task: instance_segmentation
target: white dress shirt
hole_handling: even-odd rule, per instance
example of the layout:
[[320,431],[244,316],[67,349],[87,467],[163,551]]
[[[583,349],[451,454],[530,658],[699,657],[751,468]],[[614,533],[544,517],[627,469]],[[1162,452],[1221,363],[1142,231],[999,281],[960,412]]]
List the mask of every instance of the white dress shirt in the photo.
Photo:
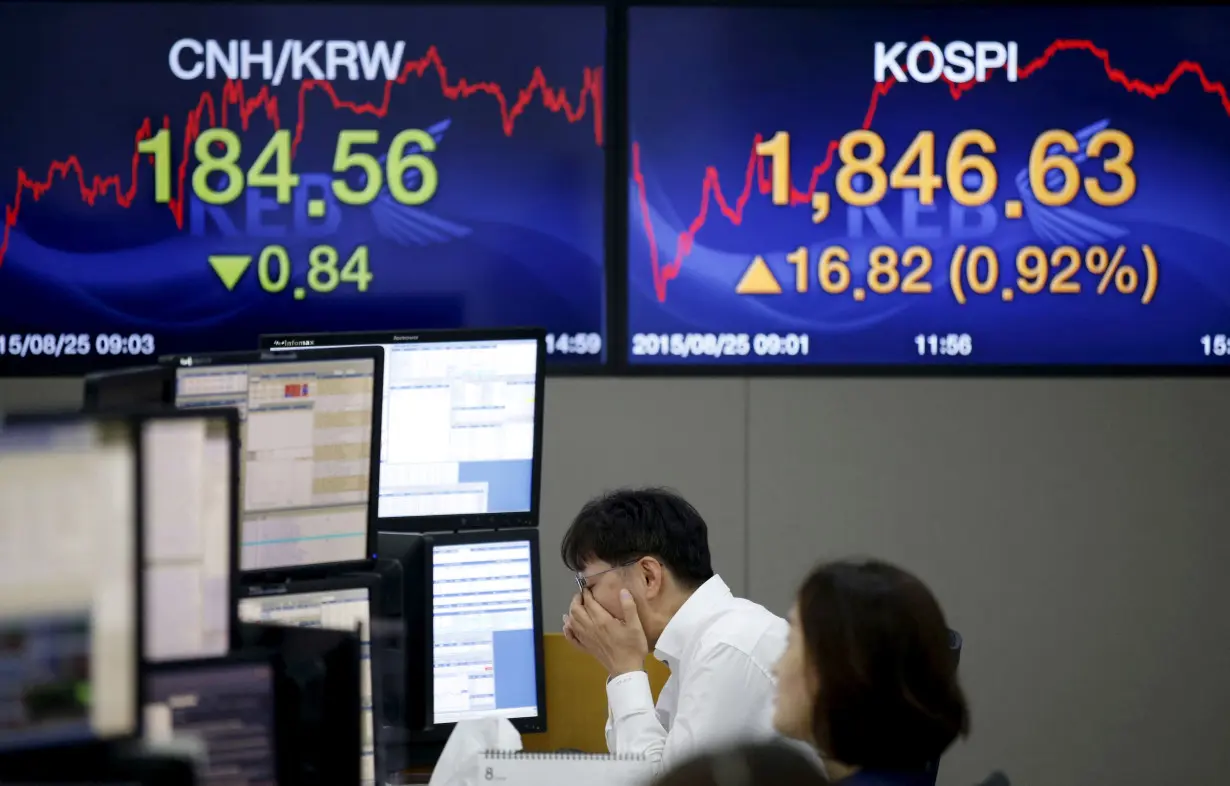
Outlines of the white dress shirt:
[[647,674],[642,670],[611,678],[607,685],[609,715],[606,730],[607,747],[612,754],[645,756],[660,770],[700,753],[744,741],[760,740],[773,736],[772,720],[776,685],[771,671],[787,645],[788,623],[757,604],[736,597],[716,574],[695,591],[668,623],[653,652],[671,671],[655,708]]

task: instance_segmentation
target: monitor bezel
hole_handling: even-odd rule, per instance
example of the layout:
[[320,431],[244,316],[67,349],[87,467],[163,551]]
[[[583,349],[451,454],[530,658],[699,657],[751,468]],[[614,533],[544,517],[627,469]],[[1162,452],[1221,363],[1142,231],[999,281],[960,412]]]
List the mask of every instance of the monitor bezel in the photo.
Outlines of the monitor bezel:
[[537,712],[534,716],[508,719],[517,730],[523,733],[539,733],[547,731],[547,714],[542,612],[543,606],[539,542],[539,530],[535,528],[510,529],[440,533],[424,533],[423,545],[426,568],[424,572],[424,590],[426,629],[424,639],[427,648],[425,684],[432,687],[424,692],[426,713],[422,721],[422,731],[410,734],[413,741],[432,742],[445,741],[457,722],[436,724],[434,718],[434,583],[434,547],[488,543],[528,541],[530,549],[530,560],[534,646]]
[[[422,516],[379,517],[379,488],[375,501],[375,527],[381,531],[414,534],[443,530],[474,530],[538,527],[541,495],[542,455],[545,403],[546,330],[538,328],[501,328],[492,329],[321,332],[285,334],[265,334],[260,337],[261,350],[276,355],[293,352],[289,349],[274,349],[278,343],[294,342],[295,347],[314,353],[341,346],[377,346],[384,356],[384,346],[403,344],[476,343],[516,340],[534,340],[536,344],[535,400],[531,474],[531,494],[529,511]],[[380,451],[376,450],[377,462]]]
[[[240,600],[255,598],[278,597],[325,592],[366,589],[368,598],[369,640],[368,661],[372,688],[373,756],[377,784],[382,783],[385,777],[382,769],[384,762],[382,747],[384,736],[380,722],[381,715],[379,703],[382,697],[382,680],[375,662],[375,646],[377,625],[386,621],[379,599],[380,578],[377,574],[362,572],[352,572],[321,578],[290,579],[280,582],[245,582],[241,587],[234,604],[237,616]],[[269,621],[253,621],[240,624],[288,628],[301,628],[294,625],[283,625]],[[330,632],[351,633],[357,636],[359,631],[337,631],[333,629],[321,628]],[[360,690],[360,711],[362,711],[362,698]],[[360,657],[362,643],[360,638]]]
[[[367,533],[364,556],[358,559],[324,563],[242,569],[242,547],[240,547],[240,582],[274,581],[311,575],[322,570],[356,570],[367,566],[375,556],[377,525],[380,458],[379,439],[382,428],[384,353],[380,348],[352,347],[313,352],[310,357],[303,357],[294,352],[269,353],[258,351],[225,352],[189,355],[171,355],[160,357],[160,363],[173,367],[169,390],[171,406],[175,407],[179,369],[232,365],[257,365],[328,360],[370,359],[374,361],[371,449],[369,460],[369,482],[367,512]],[[244,514],[242,497],[238,501],[239,533],[242,538]]]
[[[145,542],[144,511],[144,488],[142,468],[142,455],[139,423],[130,415],[106,412],[38,412],[34,413],[8,413],[0,416],[0,431],[11,425],[52,425],[80,423],[120,422],[126,425],[131,449],[134,480],[133,488],[134,534],[133,542],[134,588],[133,675],[135,699],[132,731],[75,742],[69,741],[40,746],[40,750],[64,749],[79,745],[91,746],[141,739],[144,734],[144,718],[143,649],[145,637],[144,564]],[[29,753],[31,749],[13,749],[0,755],[7,757]]]
[[[143,473],[145,458],[141,430],[146,421],[203,418],[224,421],[227,429],[231,467],[228,534],[229,546],[228,558],[230,573],[227,591],[228,605],[228,653],[236,650],[240,645],[238,609],[235,602],[239,585],[239,555],[240,523],[239,500],[240,422],[236,408],[219,407],[178,410],[168,405],[164,408],[142,407],[100,411],[92,414],[102,417],[115,416],[132,419],[137,433],[139,466]],[[144,668],[156,668],[181,664],[193,665],[224,657],[220,655],[209,655],[198,658],[175,658],[163,660],[152,660],[146,656],[142,639],[141,663]],[[142,582],[144,603],[145,554],[142,550]]]

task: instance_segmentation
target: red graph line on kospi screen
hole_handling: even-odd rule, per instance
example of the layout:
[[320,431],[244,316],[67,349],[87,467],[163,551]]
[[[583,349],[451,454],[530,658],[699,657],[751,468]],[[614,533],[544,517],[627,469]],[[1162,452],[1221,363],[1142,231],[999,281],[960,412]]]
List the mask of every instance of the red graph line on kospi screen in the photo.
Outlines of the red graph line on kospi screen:
[[[552,88],[540,66],[534,69],[530,82],[520,90],[511,106],[501,86],[492,82],[470,82],[463,78],[450,85],[446,66],[434,44],[421,59],[407,61],[397,79],[386,82],[380,104],[347,101],[341,98],[328,80],[302,80],[298,95],[292,150],[296,152],[304,134],[306,96],[318,88],[328,96],[334,109],[346,109],[357,115],[387,116],[394,85],[404,85],[411,75],[422,79],[430,67],[438,73],[442,95],[453,101],[482,94],[494,97],[499,105],[504,135],[512,136],[516,121],[538,93],[544,106],[553,113],[563,113],[569,124],[581,121],[588,114],[592,117],[595,141],[600,146],[603,140],[602,67],[584,68],[582,89],[574,107],[569,101],[564,88]],[[262,109],[276,130],[281,128],[279,102],[266,85],[250,98],[245,95],[242,80],[228,80],[222,87],[218,102],[210,91],[202,92],[196,107],[188,113],[182,142],[183,150],[174,192],[168,204],[178,228],[184,228],[185,183],[192,146],[203,127],[227,127],[230,107],[236,107],[243,131],[248,129],[250,118]],[[36,201],[59,180],[75,174],[83,201],[92,206],[100,196],[110,193],[123,209],[132,205],[138,191],[138,171],[142,156],[134,150],[128,188],[122,191],[121,174],[87,179],[82,164],[75,154],[50,164],[44,178],[38,181],[19,168],[13,204],[5,207],[3,235],[0,239],[0,266],[4,261],[11,232],[19,216],[25,192]],[[153,121],[147,117],[136,133],[135,143],[153,135]],[[170,117],[163,118],[163,127],[170,127]]]
[[[719,172],[715,166],[705,168],[700,205],[696,217],[678,237],[674,259],[666,264],[661,264],[659,250],[651,220],[646,186],[640,164],[640,145],[633,141],[631,153],[631,168],[648,243],[656,295],[660,303],[666,301],[667,284],[678,276],[684,259],[691,252],[696,235],[706,225],[712,201],[733,225],[742,225],[744,210],[755,183],[761,195],[771,194],[771,180],[766,174],[763,158],[756,153],[756,146],[764,140],[758,133],[754,138],[744,177],[743,187],[733,205],[722,192]],[[1205,92],[1217,95],[1226,113],[1230,116],[1230,96],[1222,83],[1209,79],[1201,64],[1191,61],[1180,61],[1163,82],[1152,84],[1132,78],[1111,64],[1109,52],[1084,39],[1058,39],[1039,56],[1018,70],[1018,79],[1024,79],[1044,68],[1057,53],[1068,51],[1085,51],[1102,62],[1107,80],[1127,90],[1154,99],[1170,91],[1180,77],[1189,73],[1197,76]],[[813,168],[806,192],[790,186],[790,205],[809,204],[819,180],[832,166],[839,144],[837,139],[828,143],[824,159]],[[869,130],[877,111],[880,99],[887,94],[895,83],[891,78],[874,86],[861,128]],[[955,101],[979,83],[973,82],[955,84],[946,80],[951,98]]]

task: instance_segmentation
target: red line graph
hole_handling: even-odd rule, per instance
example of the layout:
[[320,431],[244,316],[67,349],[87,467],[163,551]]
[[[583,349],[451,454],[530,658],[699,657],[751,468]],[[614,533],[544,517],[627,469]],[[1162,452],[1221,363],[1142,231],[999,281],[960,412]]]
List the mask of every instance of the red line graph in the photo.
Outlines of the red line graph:
[[[650,217],[646,185],[640,165],[640,146],[633,141],[631,153],[631,170],[649,246],[655,290],[659,302],[666,302],[667,284],[678,276],[684,259],[691,252],[696,235],[706,224],[712,202],[733,225],[740,226],[754,183],[762,196],[771,194],[771,180],[766,174],[764,159],[755,152],[764,137],[756,134],[745,170],[743,188],[732,205],[721,189],[719,172],[715,166],[706,167],[703,178],[700,205],[696,216],[678,237],[674,259],[662,265]],[[1058,39],[1038,57],[1018,69],[1018,79],[1025,79],[1048,65],[1057,53],[1082,50],[1102,62],[1108,81],[1123,87],[1126,91],[1154,99],[1169,92],[1181,76],[1191,73],[1198,78],[1204,91],[1218,96],[1225,112],[1230,116],[1230,96],[1222,83],[1210,79],[1199,63],[1185,60],[1178,63],[1163,82],[1152,84],[1133,78],[1112,65],[1109,52],[1084,39]],[[807,191],[790,186],[790,205],[809,204],[819,180],[832,166],[839,144],[837,139],[828,143],[824,159],[813,168]],[[874,119],[881,99],[888,94],[895,82],[891,79],[874,86],[861,127],[868,130]],[[976,86],[978,82],[948,83],[949,94],[954,101]]]
[[[318,89],[329,98],[334,109],[384,118],[389,110],[394,85],[404,85],[411,76],[422,79],[430,68],[437,72],[443,96],[454,101],[482,94],[494,98],[499,105],[504,135],[512,136],[517,119],[539,94],[544,107],[554,113],[563,113],[569,123],[576,123],[591,115],[596,143],[601,146],[603,139],[602,67],[583,69],[583,84],[575,106],[568,100],[565,89],[552,87],[540,67],[535,67],[530,82],[520,90],[511,105],[501,86],[492,82],[470,82],[462,77],[450,85],[446,66],[434,44],[421,59],[406,62],[397,79],[386,82],[381,103],[361,103],[340,99],[331,82],[323,80],[302,80],[299,89],[292,150],[296,152],[305,132],[307,94]],[[18,168],[16,189],[12,204],[5,206],[3,235],[0,239],[0,266],[4,261],[12,228],[17,224],[25,193],[37,202],[56,182],[76,176],[82,200],[92,207],[101,196],[111,194],[120,207],[129,208],[138,194],[138,171],[142,156],[135,152],[136,143],[154,134],[153,120],[147,117],[135,135],[131,172],[88,178],[77,155],[52,162],[41,180]],[[244,131],[248,130],[251,117],[262,111],[276,130],[282,127],[279,101],[266,86],[247,98],[242,81],[229,79],[222,87],[218,101],[210,90],[202,93],[195,108],[188,113],[182,138],[183,152],[169,206],[178,228],[184,227],[185,183],[193,144],[203,128],[227,127],[234,107]],[[170,116],[164,116],[162,127],[170,128]],[[125,174],[130,178],[126,189],[122,181]]]

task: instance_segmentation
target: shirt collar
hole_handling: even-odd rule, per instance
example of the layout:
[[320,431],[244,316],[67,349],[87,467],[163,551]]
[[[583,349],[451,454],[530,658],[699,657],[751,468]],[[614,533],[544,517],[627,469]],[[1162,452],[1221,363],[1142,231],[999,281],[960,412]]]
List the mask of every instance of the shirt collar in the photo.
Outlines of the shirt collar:
[[699,628],[712,614],[715,609],[721,607],[732,595],[731,590],[716,573],[692,593],[667,624],[657,643],[654,654],[657,659],[672,664],[677,664]]

